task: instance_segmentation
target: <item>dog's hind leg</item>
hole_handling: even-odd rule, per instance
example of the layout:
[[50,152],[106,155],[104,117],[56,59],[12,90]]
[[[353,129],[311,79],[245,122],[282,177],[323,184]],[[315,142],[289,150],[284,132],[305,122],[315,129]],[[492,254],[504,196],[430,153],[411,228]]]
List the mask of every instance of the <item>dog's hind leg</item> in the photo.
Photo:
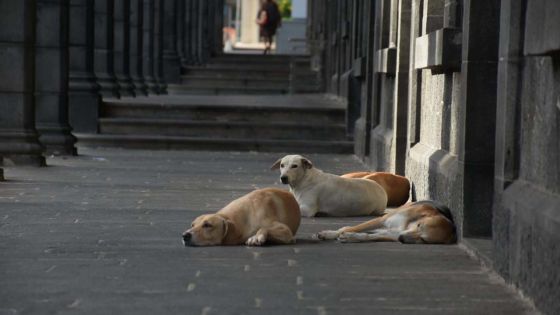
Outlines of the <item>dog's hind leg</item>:
[[324,240],[332,240],[336,239],[343,233],[351,232],[353,233],[357,232],[372,231],[379,228],[384,227],[384,223],[386,219],[390,214],[389,214],[367,221],[354,226],[349,226],[343,227],[337,230],[327,230],[317,233],[317,238]]
[[270,227],[267,227],[268,234],[267,241],[275,243],[286,244],[290,244],[295,243],[295,239],[293,234],[289,227],[282,223],[278,222],[274,222]]
[[263,245],[267,242],[283,244],[290,244],[295,242],[295,239],[289,227],[282,223],[276,221],[270,225],[266,227],[260,228],[255,235],[251,237],[247,240],[246,244],[250,246],[259,246]]
[[373,231],[379,228],[384,227],[384,223],[386,219],[391,215],[389,214],[383,216],[369,220],[365,222],[358,224],[354,226],[344,227],[339,230],[339,231],[344,232],[356,232]]
[[357,233],[349,232],[341,233],[337,240],[344,243],[361,242],[395,242],[399,240],[400,232],[395,230],[377,230],[380,232],[374,233]]

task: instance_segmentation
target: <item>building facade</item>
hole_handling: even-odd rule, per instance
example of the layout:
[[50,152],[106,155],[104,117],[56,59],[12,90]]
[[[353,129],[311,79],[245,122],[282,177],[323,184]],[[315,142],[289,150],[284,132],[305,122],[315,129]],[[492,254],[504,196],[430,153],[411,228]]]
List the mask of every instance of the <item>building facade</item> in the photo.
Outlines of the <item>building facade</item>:
[[222,51],[223,0],[24,0],[20,1],[0,0],[0,102],[0,153],[4,163],[12,165],[45,165],[44,154],[76,154],[74,132],[97,133],[101,98],[132,97],[166,93],[166,84],[179,82],[183,66],[205,63],[210,56]]
[[315,69],[320,72],[326,90],[343,98],[348,106],[347,128],[354,138],[356,154],[374,170],[394,172],[405,175],[412,180],[417,199],[435,199],[448,204],[453,212],[461,241],[478,251],[476,244],[491,244],[487,259],[506,280],[522,290],[545,313],[554,314],[560,312],[560,303],[557,298],[560,287],[558,238],[560,207],[560,67],[560,38],[556,34],[560,21],[560,5],[557,1],[509,0],[474,1],[470,0],[312,0],[309,5],[310,17],[308,28]]

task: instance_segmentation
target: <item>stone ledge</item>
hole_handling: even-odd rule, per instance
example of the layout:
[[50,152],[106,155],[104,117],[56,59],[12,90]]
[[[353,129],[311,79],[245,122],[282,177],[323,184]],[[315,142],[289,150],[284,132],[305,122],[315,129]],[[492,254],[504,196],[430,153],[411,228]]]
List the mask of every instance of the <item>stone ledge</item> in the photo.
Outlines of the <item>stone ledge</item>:
[[377,73],[384,73],[390,75],[394,75],[396,70],[396,47],[386,48],[376,51],[374,59],[375,60],[374,71]]
[[352,72],[353,70],[353,76],[357,78],[363,78],[366,72],[366,65],[367,61],[365,57],[359,57],[353,60]]
[[461,51],[462,33],[460,29],[443,28],[417,38],[415,44],[415,69],[429,69],[437,71],[453,71],[460,70],[461,66]]

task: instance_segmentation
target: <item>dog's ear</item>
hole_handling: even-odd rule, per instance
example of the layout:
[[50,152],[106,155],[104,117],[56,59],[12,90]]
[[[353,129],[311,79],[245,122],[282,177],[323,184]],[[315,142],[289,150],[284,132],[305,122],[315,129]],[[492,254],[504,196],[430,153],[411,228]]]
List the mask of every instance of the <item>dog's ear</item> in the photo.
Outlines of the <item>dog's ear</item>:
[[272,165],[270,169],[273,170],[279,169],[280,167],[280,163],[281,165],[282,158],[279,159]]
[[301,162],[303,167],[306,169],[310,169],[314,166],[313,165],[310,160],[309,160],[306,158],[302,158]]
[[227,235],[229,228],[229,223],[230,221],[225,218],[222,218],[223,228],[223,234],[222,239],[226,239],[225,238]]

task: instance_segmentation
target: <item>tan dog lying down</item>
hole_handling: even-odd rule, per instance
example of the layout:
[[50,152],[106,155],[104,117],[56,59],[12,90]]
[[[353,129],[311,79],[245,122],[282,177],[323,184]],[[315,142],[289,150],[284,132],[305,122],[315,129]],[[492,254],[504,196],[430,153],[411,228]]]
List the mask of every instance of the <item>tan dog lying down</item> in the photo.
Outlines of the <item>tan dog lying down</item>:
[[271,170],[280,169],[280,178],[283,184],[288,184],[300,207],[303,216],[310,217],[320,214],[331,216],[350,216],[383,215],[387,202],[387,195],[384,189],[373,180],[345,178],[324,172],[314,167],[310,160],[299,155],[288,155],[273,163]]
[[183,233],[183,243],[187,246],[237,245],[245,244],[252,246],[259,246],[268,242],[273,243],[287,244],[296,242],[294,237],[300,225],[300,211],[297,202],[290,192],[273,188],[267,188],[254,191],[233,201],[215,214],[201,215],[193,221],[191,228]]
[[386,172],[355,172],[342,175],[340,177],[349,178],[360,178],[373,180],[383,187],[387,194],[388,199],[387,204],[388,207],[398,207],[405,204],[409,200],[410,182],[406,177]]
[[391,211],[382,217],[376,218],[354,226],[344,227],[335,231],[330,230],[319,232],[317,236],[320,239],[328,240],[337,239],[342,242],[367,242],[390,241],[399,241],[403,243],[422,244],[422,243],[433,244],[448,244],[456,242],[456,229],[449,208],[439,203],[429,200],[410,203]]

